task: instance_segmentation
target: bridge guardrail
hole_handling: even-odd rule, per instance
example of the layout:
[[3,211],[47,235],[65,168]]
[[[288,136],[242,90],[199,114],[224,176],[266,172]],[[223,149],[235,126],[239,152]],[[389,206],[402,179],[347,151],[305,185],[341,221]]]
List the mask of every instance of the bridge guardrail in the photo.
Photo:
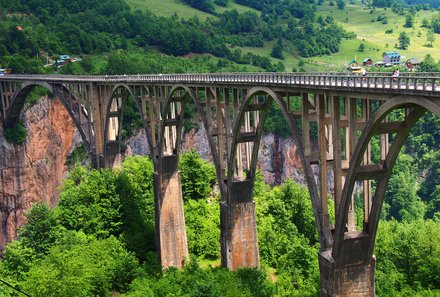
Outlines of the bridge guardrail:
[[390,89],[402,89],[420,91],[436,92],[440,91],[440,73],[423,73],[419,72],[411,73],[403,73],[398,77],[393,78],[390,72],[382,73],[377,72],[369,73],[365,76],[348,73],[264,73],[213,73],[197,74],[193,73],[187,74],[154,74],[120,75],[77,76],[69,75],[19,75],[11,74],[0,77],[0,81],[22,81],[26,80],[37,81],[47,81],[64,83],[73,82],[79,82],[112,83],[119,82],[123,83],[144,82],[157,83],[155,82],[168,83],[201,83],[205,84],[214,83],[243,84],[264,83],[291,86],[298,85],[332,87],[351,88]]

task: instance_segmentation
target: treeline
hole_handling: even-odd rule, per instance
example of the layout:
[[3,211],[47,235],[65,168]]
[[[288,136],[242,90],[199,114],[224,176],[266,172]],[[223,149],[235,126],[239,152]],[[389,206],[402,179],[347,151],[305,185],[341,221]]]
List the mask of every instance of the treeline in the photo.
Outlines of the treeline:
[[283,16],[287,17],[286,13],[296,18],[313,20],[314,16],[314,9],[312,5],[315,1],[311,1],[292,0],[288,1],[276,0],[236,0],[236,3],[254,8],[262,12],[263,18],[272,16],[279,17]]
[[440,1],[438,0],[406,0],[404,1],[410,5],[417,5],[419,4],[424,5],[428,5],[433,8],[437,8],[440,7]]
[[378,7],[394,7],[399,6],[397,7],[413,6],[417,6],[424,9],[438,8],[440,5],[440,1],[438,0],[373,0],[371,5]]
[[[136,48],[153,48],[170,55],[180,56],[192,53],[207,53],[239,63],[248,63],[252,59],[251,64],[262,68],[267,71],[275,71],[284,69],[278,65],[269,64],[261,57],[238,57],[231,47],[238,46],[251,46],[262,47],[266,41],[281,39],[282,43],[291,43],[297,45],[301,54],[307,57],[331,53],[338,51],[341,38],[346,37],[345,31],[333,23],[322,23],[318,25],[314,22],[314,6],[306,1],[277,1],[272,5],[256,5],[260,2],[250,1],[247,5],[261,9],[261,16],[253,12],[239,13],[235,10],[227,11],[205,21],[201,21],[196,17],[186,20],[180,19],[176,16],[170,17],[158,17],[149,12],[133,11],[121,0],[105,0],[71,1],[55,0],[45,1],[35,0],[27,1],[13,0],[0,2],[0,8],[4,11],[0,15],[0,62],[4,68],[21,64],[23,59],[35,66],[14,67],[18,73],[30,72],[39,73],[47,71],[42,68],[48,58],[64,53],[70,53],[76,55],[108,53],[119,49],[126,50]],[[286,22],[290,23],[288,27],[282,24]],[[204,1],[195,1],[200,5]]]

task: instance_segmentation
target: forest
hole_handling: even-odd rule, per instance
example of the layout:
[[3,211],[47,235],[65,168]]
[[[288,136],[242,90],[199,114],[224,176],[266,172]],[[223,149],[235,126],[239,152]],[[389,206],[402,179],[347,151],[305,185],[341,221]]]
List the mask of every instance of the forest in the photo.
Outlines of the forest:
[[[4,1],[0,2],[0,65],[11,68],[17,73],[39,73],[51,70],[42,67],[46,58],[66,53],[87,54],[103,54],[117,50],[158,48],[163,53],[178,56],[193,53],[208,53],[220,58],[225,58],[239,64],[251,64],[268,71],[284,71],[283,67],[272,63],[267,57],[251,54],[243,55],[231,47],[241,45],[261,47],[264,41],[279,40],[278,45],[282,47],[285,42],[301,42],[300,51],[306,57],[337,52],[341,38],[348,36],[347,32],[330,20],[317,26],[313,23],[314,9],[311,3],[299,1],[290,3],[279,1],[268,8],[262,7],[261,15],[251,12],[239,13],[235,10],[227,11],[204,21],[194,18],[186,20],[175,17],[158,17],[149,12],[133,11],[121,0],[62,1],[58,0],[44,1],[37,0],[25,1],[14,0]],[[288,26],[281,25],[289,19]],[[256,3],[249,3],[251,7]]]
[[[316,228],[308,189],[289,180],[282,185],[272,187],[264,183],[261,175],[257,178],[254,196],[256,204],[257,224],[261,264],[261,269],[243,269],[233,272],[219,267],[219,193],[214,191],[216,180],[214,166],[201,158],[194,150],[181,155],[179,166],[181,174],[188,243],[191,259],[184,269],[178,270],[172,268],[162,271],[157,261],[154,240],[153,164],[149,158],[137,156],[127,158],[118,171],[89,169],[76,165],[63,184],[58,206],[52,209],[43,204],[37,204],[27,213],[28,223],[19,230],[19,238],[7,245],[3,259],[0,263],[0,279],[10,285],[0,284],[1,296],[18,296],[18,290],[35,297],[43,296],[151,296],[317,296],[319,291],[318,247]],[[429,203],[419,198],[412,188],[415,179],[410,157],[402,155],[394,178],[390,183],[390,189],[401,188],[391,199],[387,198],[388,208],[380,225],[375,254],[377,258],[377,296],[438,296],[440,283],[440,241],[431,239],[440,237],[440,224],[438,220],[438,201]],[[429,182],[421,184],[420,191],[425,197],[434,196],[438,199],[438,188],[431,194]]]

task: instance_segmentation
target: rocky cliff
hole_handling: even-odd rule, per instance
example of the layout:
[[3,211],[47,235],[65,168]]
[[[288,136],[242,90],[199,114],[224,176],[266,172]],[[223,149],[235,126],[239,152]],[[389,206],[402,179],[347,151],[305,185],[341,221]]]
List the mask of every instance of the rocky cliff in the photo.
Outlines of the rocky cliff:
[[[67,172],[66,159],[73,149],[79,144],[80,138],[69,115],[60,102],[46,98],[25,112],[23,118],[28,131],[28,137],[24,145],[13,145],[6,142],[3,136],[3,131],[0,131],[0,176],[1,180],[0,195],[0,250],[9,241],[17,236],[17,229],[26,222],[25,212],[33,203],[44,202],[52,206],[57,203],[59,191],[62,181]],[[273,135],[265,135],[260,146],[258,167],[263,173],[267,182],[271,184],[280,184],[287,178],[291,178],[299,182],[304,183],[300,161],[296,155],[296,147],[292,140],[279,138]],[[184,138],[183,151],[194,147],[205,159],[209,160],[211,155],[208,143],[203,128],[186,134]],[[138,154],[143,155],[148,154],[148,147],[145,133],[141,130],[137,135],[130,139],[126,155]]]
[[59,101],[45,98],[24,113],[23,118],[28,131],[27,141],[21,145],[8,144],[3,137],[3,131],[0,131],[0,176],[1,180],[0,193],[0,250],[6,242],[16,237],[18,228],[26,222],[25,212],[34,203],[42,201],[52,206],[57,203],[59,188],[67,170],[65,163],[67,157],[78,138],[74,125],[68,113]]
[[[258,161],[258,169],[263,173],[266,182],[273,185],[277,185],[283,183],[288,178],[292,179],[300,183],[305,183],[304,177],[302,173],[302,168],[301,161],[296,153],[296,146],[292,139],[286,139],[277,137],[276,135],[269,134],[263,135],[260,147]],[[181,149],[184,151],[194,148],[199,152],[204,159],[211,160],[211,155],[209,145],[203,128],[196,131],[192,130],[184,136],[184,142]],[[139,131],[139,133],[130,139],[126,153],[128,155],[136,154],[141,155],[146,155],[149,151],[147,144],[147,139],[144,131]]]

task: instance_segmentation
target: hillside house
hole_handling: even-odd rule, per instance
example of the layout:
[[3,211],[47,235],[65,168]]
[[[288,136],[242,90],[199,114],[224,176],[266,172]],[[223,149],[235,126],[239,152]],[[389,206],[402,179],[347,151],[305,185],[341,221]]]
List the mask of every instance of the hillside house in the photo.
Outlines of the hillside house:
[[396,52],[384,52],[382,56],[383,57],[383,61],[385,64],[389,64],[396,65],[400,64],[400,57],[401,59],[400,53]]
[[369,67],[373,65],[373,63],[372,59],[368,58],[364,58],[362,62],[363,66],[365,66]]
[[70,63],[72,59],[71,58],[69,55],[61,55],[59,59],[57,61],[57,65],[64,65]]
[[406,68],[409,70],[415,70],[415,68],[421,64],[421,61],[417,58],[412,58],[408,59],[405,63]]
[[357,61],[356,60],[352,60],[348,63],[347,67],[348,65],[348,68],[354,67],[358,67],[359,65]]

